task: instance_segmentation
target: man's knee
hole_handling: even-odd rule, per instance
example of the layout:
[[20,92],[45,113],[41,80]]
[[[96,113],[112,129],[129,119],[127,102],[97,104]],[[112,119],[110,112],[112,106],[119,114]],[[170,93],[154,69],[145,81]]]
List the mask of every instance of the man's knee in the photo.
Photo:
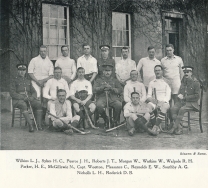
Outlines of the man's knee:
[[114,107],[114,108],[119,110],[120,109],[122,108],[122,103],[120,101],[116,101],[115,104],[114,102],[112,107]]
[[28,111],[28,108],[26,102],[25,102],[22,100],[21,99],[15,107],[19,108],[22,112]]
[[148,121],[150,120],[150,114],[149,113],[145,113],[143,117]]
[[61,120],[57,119],[56,118],[53,122],[53,127],[56,128],[62,128],[63,126],[63,122]]
[[89,106],[90,112],[94,113],[95,109],[96,109],[96,105],[93,103],[92,102]]
[[170,107],[171,106],[167,103],[164,103],[160,108],[162,113],[166,113],[167,111]]
[[75,121],[79,121],[80,120],[80,116],[78,115],[74,115],[76,116],[72,117],[71,122]]
[[97,100],[96,105],[98,111],[103,110],[106,106],[103,100]]
[[74,103],[73,106],[76,112],[79,112],[80,111],[79,104],[78,103]]

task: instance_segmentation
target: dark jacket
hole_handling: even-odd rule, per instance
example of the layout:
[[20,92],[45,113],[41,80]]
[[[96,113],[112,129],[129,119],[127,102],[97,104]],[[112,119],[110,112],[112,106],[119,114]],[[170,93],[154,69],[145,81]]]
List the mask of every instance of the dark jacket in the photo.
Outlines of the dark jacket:
[[184,97],[184,101],[187,103],[191,103],[192,106],[198,109],[199,109],[198,101],[200,97],[200,84],[197,79],[193,77],[192,79],[187,79],[183,78],[181,84],[180,91],[179,89],[179,94],[182,94]]
[[13,104],[17,103],[19,99],[20,100],[25,100],[26,98],[25,91],[25,87],[26,89],[27,93],[30,100],[36,99],[35,98],[36,96],[36,92],[32,85],[30,80],[25,77],[24,78],[20,76],[16,76],[12,81],[10,87],[10,94],[13,100]]
[[105,95],[104,87],[106,84],[106,83],[112,87],[112,88],[113,89],[108,92],[109,100],[115,101],[116,100],[121,100],[119,96],[119,95],[123,93],[123,89],[119,81],[115,78],[112,77],[108,78],[103,76],[95,80],[95,82],[93,86],[93,93],[96,93],[97,99],[102,98],[106,98],[106,93]]

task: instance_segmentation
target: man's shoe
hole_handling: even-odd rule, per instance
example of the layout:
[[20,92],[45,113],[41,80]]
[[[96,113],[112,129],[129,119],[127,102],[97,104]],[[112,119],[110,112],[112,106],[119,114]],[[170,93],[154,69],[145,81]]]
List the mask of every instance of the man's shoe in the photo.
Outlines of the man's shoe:
[[29,132],[34,132],[33,125],[31,125],[33,124],[29,125]]
[[134,130],[135,132],[134,128],[131,128],[128,132],[129,136],[133,136],[134,134]]
[[[157,136],[159,134],[156,130],[156,128],[151,130],[151,129],[148,128],[148,133],[153,136]],[[154,128],[154,127],[153,126],[153,128]]]
[[174,133],[176,134],[174,135],[179,135],[183,134],[183,130],[181,129],[176,130]]
[[68,135],[72,135],[73,134],[73,130],[71,129],[67,129],[69,130],[65,130],[64,133]]

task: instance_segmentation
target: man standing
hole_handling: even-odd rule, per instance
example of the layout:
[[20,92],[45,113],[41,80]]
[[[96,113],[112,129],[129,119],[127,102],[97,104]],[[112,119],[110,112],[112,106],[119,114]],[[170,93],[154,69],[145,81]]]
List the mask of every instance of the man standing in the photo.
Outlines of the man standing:
[[130,72],[130,76],[131,80],[127,81],[125,86],[124,89],[124,99],[125,103],[131,102],[131,93],[134,92],[135,92],[139,93],[140,99],[141,102],[145,102],[146,100],[146,90],[144,84],[138,81],[138,72],[135,70],[133,70]]
[[172,117],[175,122],[172,129],[171,128],[170,133],[178,135],[182,134],[182,128],[180,125],[181,120],[182,120],[185,113],[192,110],[198,111],[199,110],[199,106],[197,102],[198,102],[200,94],[200,85],[197,79],[192,75],[193,67],[189,66],[183,66],[182,68],[184,73],[184,77],[183,77],[181,85],[179,90],[179,94],[177,95],[178,99],[174,106],[171,109],[171,111]]
[[[29,80],[25,77],[27,68],[27,65],[23,64],[19,64],[16,66],[18,70],[18,74],[12,82],[10,88],[10,94],[12,98],[12,103],[14,107],[18,108],[22,111],[23,115],[29,126],[29,132],[34,132],[33,126],[30,117],[28,110],[28,101],[29,101],[33,109],[34,115],[36,115],[36,120],[38,128],[38,130],[42,130],[42,126],[41,128],[42,122],[42,108],[40,100],[41,99],[37,99],[36,92],[32,85],[30,80]],[[28,99],[26,95],[25,90],[26,90],[28,97]]]
[[147,128],[146,123],[149,121],[150,117],[148,105],[145,103],[140,101],[140,97],[139,93],[135,92],[132,92],[131,95],[131,102],[128,102],[124,107],[124,117],[126,118],[127,122],[127,127],[129,135],[132,136],[134,135],[135,130],[137,130],[140,128],[142,128],[147,132],[152,135],[157,135],[157,132]]
[[95,79],[97,74],[98,74],[97,61],[91,54],[91,48],[89,44],[84,44],[83,47],[84,55],[78,58],[77,61],[77,68],[82,67],[85,69],[85,79],[89,80],[92,83],[94,79]]
[[[70,93],[69,95],[72,100],[73,106],[76,112],[80,117],[83,122],[84,122],[83,106],[85,106],[88,114],[90,117],[94,112],[96,107],[94,103],[91,101],[92,95],[93,97],[92,91],[92,87],[91,82],[87,80],[84,78],[85,72],[84,68],[83,67],[79,67],[77,70],[77,74],[78,78],[72,83],[70,89]],[[82,125],[82,123],[80,123],[81,128],[83,128]]]
[[43,88],[45,83],[50,79],[53,77],[53,65],[52,63],[46,54],[47,54],[47,47],[43,45],[40,48],[39,55],[31,60],[28,67],[28,73],[32,80],[32,84],[35,89],[37,93],[37,97],[39,97],[42,95],[41,90],[41,88]]
[[[149,84],[148,91],[147,100],[146,100],[151,107],[150,110],[150,120],[153,127],[153,131],[155,132],[156,131],[158,135],[160,131],[160,130],[159,126],[164,118],[167,111],[170,107],[169,102],[171,94],[171,90],[167,82],[164,80],[163,75],[163,69],[161,65],[156,65],[154,69],[155,75],[156,75],[156,79],[152,80]],[[155,119],[154,110],[157,108],[161,109],[156,120],[156,117]]]
[[164,70],[164,77],[169,81],[171,89],[172,95],[172,97],[171,97],[174,101],[175,104],[177,100],[177,94],[178,94],[181,83],[181,79],[183,78],[183,72],[182,70],[183,62],[181,57],[174,55],[174,46],[171,44],[167,44],[166,46],[166,50],[167,56],[163,58],[162,57],[161,64]]
[[97,79],[96,80],[93,87],[93,92],[96,93],[96,104],[98,113],[99,113],[104,120],[105,122],[105,126],[108,126],[109,120],[104,110],[105,106],[106,108],[107,101],[106,97],[106,93],[107,91],[108,99],[108,105],[114,109],[114,124],[115,126],[118,124],[122,106],[121,99],[117,96],[122,93],[122,87],[120,83],[116,78],[112,77],[112,73],[113,67],[111,64],[106,64],[104,65],[103,66],[103,76]]
[[114,59],[110,59],[109,56],[109,52],[110,46],[106,45],[102,45],[100,46],[101,54],[101,58],[98,59],[98,75],[100,78],[103,74],[103,65],[111,65],[113,67],[112,70],[112,75],[111,75],[114,79],[115,77],[115,61]]
[[51,119],[53,127],[56,129],[63,131],[67,134],[72,134],[73,132],[73,131],[68,124],[69,124],[70,122],[73,127],[77,127],[80,119],[81,118],[77,115],[73,117],[72,118],[71,106],[71,102],[68,100],[66,100],[66,91],[63,89],[59,89],[57,92],[57,99],[51,103],[49,110],[51,114],[59,118],[60,119],[57,119],[54,117],[50,115],[49,116],[50,120]]
[[128,59],[129,52],[129,48],[127,47],[123,47],[121,50],[122,55],[122,59],[116,63],[115,71],[116,75],[117,80],[118,79],[122,86],[125,86],[126,82],[126,81],[130,80],[130,73],[132,70],[136,70],[136,65],[135,61],[134,61],[129,58]]
[[66,80],[68,84],[72,84],[71,83],[74,79],[76,75],[76,65],[74,59],[72,59],[67,55],[69,55],[69,51],[68,46],[65,45],[61,47],[61,50],[62,56],[58,58],[55,64],[55,67],[60,67],[62,70],[62,77]]
[[[139,62],[137,66],[138,75],[139,79],[139,81],[143,82],[144,86],[145,84],[146,89],[148,88],[149,82],[155,79],[154,67],[157,65],[161,65],[161,62],[155,58],[155,48],[153,46],[149,46],[147,50],[148,50],[148,57],[142,58]],[[142,69],[143,76],[141,76],[141,71]]]
[[48,104],[49,107],[52,100],[53,101],[57,99],[57,93],[58,89],[64,89],[66,93],[66,98],[70,97],[69,96],[69,87],[66,81],[66,80],[61,77],[62,75],[62,69],[59,67],[55,67],[54,70],[54,78],[51,79],[46,82],[48,83],[46,83],[44,88],[43,89],[43,97],[47,99],[48,101],[49,99]]

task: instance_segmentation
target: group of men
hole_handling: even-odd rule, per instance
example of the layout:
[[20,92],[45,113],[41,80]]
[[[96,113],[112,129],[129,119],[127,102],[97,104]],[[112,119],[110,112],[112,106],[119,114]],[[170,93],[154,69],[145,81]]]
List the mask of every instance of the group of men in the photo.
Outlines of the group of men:
[[[115,63],[114,59],[109,57],[110,46],[106,45],[100,46],[101,56],[97,61],[91,54],[91,48],[89,44],[84,44],[83,49],[84,55],[77,59],[77,63],[68,56],[69,52],[68,46],[61,46],[62,56],[57,59],[54,67],[47,55],[47,46],[40,46],[39,55],[31,60],[28,67],[24,64],[17,64],[18,73],[17,77],[12,81],[10,94],[13,99],[13,105],[21,110],[29,126],[29,133],[34,131],[33,125],[28,110],[28,104],[30,103],[35,114],[38,129],[42,131],[42,126],[45,119],[46,111],[48,111],[51,124],[54,128],[63,131],[68,134],[73,134],[71,126],[78,128],[83,131],[87,128],[86,117],[86,113],[90,118],[96,111],[104,120],[106,128],[110,121],[114,127],[119,126],[120,116],[122,110],[127,123],[127,127],[129,135],[133,136],[136,130],[143,130],[152,135],[158,135],[161,130],[160,126],[166,115],[167,111],[170,107],[170,100],[173,99],[175,105],[171,107],[171,118],[173,126],[169,132],[172,134],[182,134],[182,128],[180,123],[186,111],[198,108],[197,102],[199,98],[199,83],[192,75],[193,67],[187,66],[183,66],[183,60],[178,56],[174,55],[174,48],[172,44],[166,45],[166,50],[167,56],[162,58],[161,62],[155,58],[155,48],[151,46],[147,48],[148,57],[142,58],[136,67],[136,62],[129,58],[129,48],[124,46],[121,50],[122,59]],[[107,105],[113,109],[113,120],[111,120],[105,109]],[[26,76],[27,69],[31,82]],[[151,126],[147,126],[150,121]],[[74,113],[71,112],[73,107]]]

